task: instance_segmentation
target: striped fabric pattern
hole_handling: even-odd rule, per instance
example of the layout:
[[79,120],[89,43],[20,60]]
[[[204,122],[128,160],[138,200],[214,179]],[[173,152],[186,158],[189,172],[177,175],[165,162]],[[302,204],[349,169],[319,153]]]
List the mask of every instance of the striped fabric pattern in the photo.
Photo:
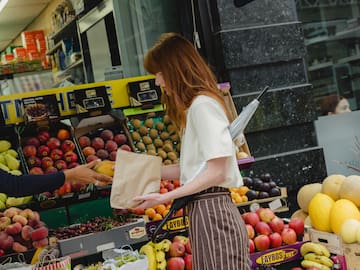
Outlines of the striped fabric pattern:
[[192,247],[193,265],[193,270],[250,270],[251,266],[248,246],[249,244],[247,231],[238,209],[232,202],[229,192],[217,191],[215,186],[209,193],[203,193],[197,196],[195,200],[189,205],[189,235]]

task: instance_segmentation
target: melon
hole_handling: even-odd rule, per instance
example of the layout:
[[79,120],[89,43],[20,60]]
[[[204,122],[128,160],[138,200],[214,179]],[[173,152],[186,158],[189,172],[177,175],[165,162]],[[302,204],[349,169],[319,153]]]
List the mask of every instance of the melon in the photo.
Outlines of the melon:
[[304,225],[311,227],[312,227],[310,216],[309,215],[305,218],[304,223]]
[[339,199],[339,194],[340,188],[346,176],[339,174],[334,174],[325,178],[322,183],[322,190],[321,192],[329,196],[336,201],[337,200]]
[[342,225],[340,234],[342,239],[344,243],[351,244],[357,242],[357,233],[360,228],[360,223],[358,220],[354,219],[347,219]]
[[360,191],[360,176],[356,175],[352,175],[345,178],[340,188],[339,193],[339,197],[342,199],[347,199],[351,201],[358,207],[360,207],[360,195],[359,197]]
[[297,210],[292,214],[290,219],[292,219],[290,220],[298,218],[301,219],[302,221],[306,221],[305,220],[308,215],[308,214],[303,211],[302,209],[299,209]]
[[332,209],[335,202],[334,201],[331,197],[325,194],[321,193],[317,193],[310,201],[308,209],[312,227],[318,230],[327,232],[331,232],[330,218],[330,214],[331,210]]
[[359,227],[356,233],[356,239],[359,244],[360,242],[360,229]]
[[316,195],[314,194],[320,193],[322,188],[322,184],[318,183],[312,183],[303,186],[300,188],[297,194],[297,201],[300,208],[306,213],[308,213],[308,207],[310,200]]
[[344,222],[349,219],[354,219],[360,221],[360,212],[356,206],[352,201],[345,199],[338,199],[334,204],[331,210],[330,215],[330,222],[331,228],[334,233],[338,234],[341,232],[341,228]]

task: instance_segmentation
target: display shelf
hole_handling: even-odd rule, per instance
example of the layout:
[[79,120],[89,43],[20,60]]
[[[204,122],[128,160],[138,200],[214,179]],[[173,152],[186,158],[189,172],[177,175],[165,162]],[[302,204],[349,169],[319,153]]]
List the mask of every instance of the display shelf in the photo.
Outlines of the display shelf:
[[51,55],[55,53],[58,49],[62,48],[62,49],[65,53],[66,49],[65,46],[62,40],[57,43],[50,49],[46,52],[46,55]]
[[309,66],[308,69],[310,71],[315,71],[320,69],[327,68],[333,66],[334,63],[331,61],[327,62],[326,62],[314,65]]
[[319,43],[324,42],[330,39],[329,38],[328,36],[319,36],[321,37],[317,37],[309,39],[305,39],[305,45],[307,46]]
[[341,64],[350,62],[360,60],[360,54],[356,54],[358,55],[353,55],[348,57],[342,58],[337,61],[337,63]]
[[355,38],[360,38],[360,26],[357,26],[355,27],[337,32],[335,35],[331,36],[321,36],[309,39],[305,39],[305,45],[308,46],[324,42],[329,41],[335,41],[344,39]]
[[72,19],[66,23],[60,28],[55,32],[53,34],[49,35],[49,39],[53,39],[53,40],[55,39],[65,32],[69,27],[74,25],[76,21],[76,17]]
[[61,77],[65,75],[68,75],[68,72],[72,69],[82,64],[84,60],[80,59],[66,67],[66,69],[64,70],[62,70],[57,73],[56,72],[56,77]]

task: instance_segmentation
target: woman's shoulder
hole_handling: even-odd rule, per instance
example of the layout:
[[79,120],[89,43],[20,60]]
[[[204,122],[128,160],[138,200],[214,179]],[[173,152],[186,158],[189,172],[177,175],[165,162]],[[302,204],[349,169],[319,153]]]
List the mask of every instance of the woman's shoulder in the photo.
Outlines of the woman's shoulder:
[[195,97],[191,105],[191,106],[195,106],[193,107],[203,104],[207,105],[212,104],[217,105],[218,103],[215,99],[209,96],[205,95],[200,95],[196,97]]

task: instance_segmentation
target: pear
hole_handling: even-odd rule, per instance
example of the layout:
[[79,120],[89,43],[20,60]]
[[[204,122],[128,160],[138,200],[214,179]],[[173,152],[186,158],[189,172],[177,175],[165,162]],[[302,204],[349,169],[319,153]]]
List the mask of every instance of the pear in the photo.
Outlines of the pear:
[[6,201],[6,206],[9,207],[17,206],[23,204],[23,198],[21,197],[15,198],[17,197],[8,197]]
[[11,148],[11,143],[9,141],[5,140],[0,140],[0,152],[4,152]]
[[7,198],[7,194],[4,193],[0,193],[0,202],[1,202],[5,203]]
[[33,197],[31,194],[30,196],[28,196],[22,197],[23,201],[22,204],[23,204],[27,203],[31,201]]
[[14,157],[15,158],[19,157],[18,156],[18,154],[14,149],[10,149],[5,152],[7,153]]
[[20,164],[19,160],[18,160],[11,155],[7,153],[6,155],[5,153],[5,158],[7,165],[10,170],[18,170],[20,166]]
[[5,209],[6,208],[6,204],[4,202],[0,201],[0,209]]
[[9,171],[10,169],[5,165],[1,163],[0,164],[0,169],[1,169],[5,171]]
[[5,155],[1,154],[0,155],[0,163],[6,165]]
[[18,175],[22,175],[22,172],[19,170],[10,170],[9,173],[13,175],[20,176]]

